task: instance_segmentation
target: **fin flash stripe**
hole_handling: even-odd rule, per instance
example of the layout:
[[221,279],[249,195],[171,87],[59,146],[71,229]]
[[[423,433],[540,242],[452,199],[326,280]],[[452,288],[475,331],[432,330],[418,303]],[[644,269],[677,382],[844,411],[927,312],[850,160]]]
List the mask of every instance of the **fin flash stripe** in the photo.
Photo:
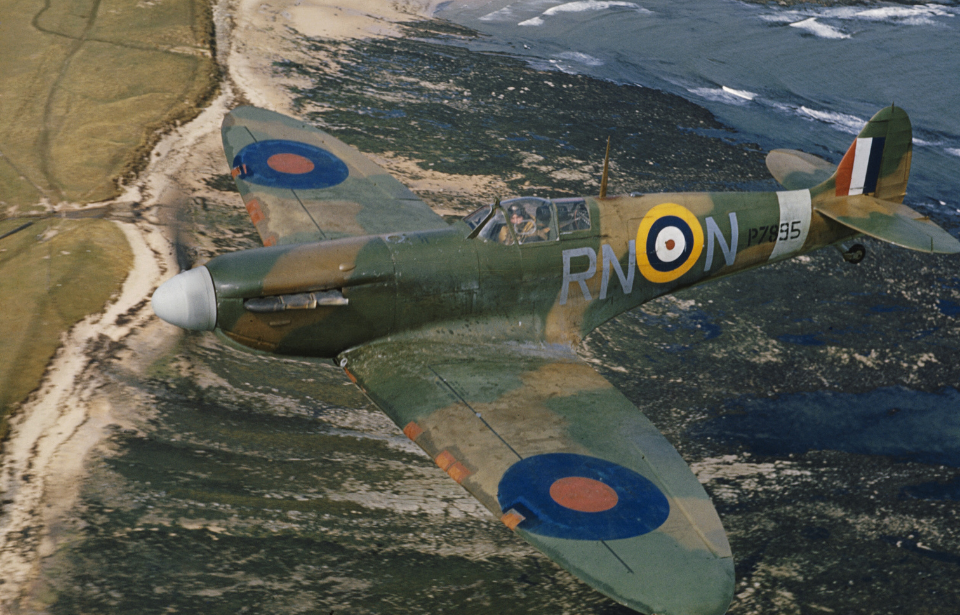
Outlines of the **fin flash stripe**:
[[885,137],[873,137],[871,138],[857,138],[848,150],[838,167],[836,179],[836,196],[849,196],[875,193],[879,177],[885,141]]

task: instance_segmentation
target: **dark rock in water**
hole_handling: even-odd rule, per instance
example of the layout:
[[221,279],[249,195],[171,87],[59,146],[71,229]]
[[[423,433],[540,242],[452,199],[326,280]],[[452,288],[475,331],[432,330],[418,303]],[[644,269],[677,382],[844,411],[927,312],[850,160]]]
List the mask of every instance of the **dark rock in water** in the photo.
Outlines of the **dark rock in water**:
[[855,394],[818,391],[770,398],[732,400],[726,404],[720,416],[692,427],[694,438],[709,437],[724,441],[740,442],[753,452],[765,455],[781,456],[805,453],[810,450],[834,450],[867,455],[881,455],[891,458],[960,468],[960,394],[954,387],[935,393],[926,393],[895,387]]
[[[421,167],[448,174],[497,176],[515,193],[558,197],[598,193],[606,138],[613,136],[610,193],[686,190],[729,190],[745,183],[769,180],[759,148],[736,142],[732,131],[726,140],[706,136],[704,132],[724,129],[708,111],[676,96],[651,89],[613,83],[582,75],[537,70],[521,59],[499,54],[473,52],[456,44],[476,33],[441,22],[425,22],[408,28],[405,38],[352,41],[348,49],[339,43],[313,39],[299,39],[305,54],[336,58],[337,70],[289,61],[277,64],[281,72],[306,80],[310,85],[298,88],[296,103],[302,112],[368,154],[391,152],[420,162]],[[503,195],[477,195],[484,202]]]
[[900,492],[900,497],[914,499],[942,501],[953,501],[960,502],[960,474],[953,479],[945,482],[937,481],[927,482],[915,485],[909,485],[902,488]]

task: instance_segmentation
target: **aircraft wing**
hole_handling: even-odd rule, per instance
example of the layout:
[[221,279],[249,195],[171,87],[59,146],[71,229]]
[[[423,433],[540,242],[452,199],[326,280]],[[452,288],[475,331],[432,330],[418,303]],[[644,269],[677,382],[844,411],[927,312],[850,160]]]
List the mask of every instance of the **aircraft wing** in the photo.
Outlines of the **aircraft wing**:
[[856,195],[823,200],[815,206],[816,211],[861,233],[905,248],[927,253],[960,254],[960,242],[955,238],[924,215],[902,204],[883,200],[867,195]]
[[225,116],[222,126],[222,139],[228,163],[252,221],[266,246],[313,242],[344,237],[445,228],[449,225],[406,187],[354,148],[304,122],[274,112],[252,107],[238,107]]
[[445,471],[520,536],[581,579],[621,603],[645,613],[696,615],[724,613],[734,593],[734,564],[723,527],[705,491],[683,459],[634,404],[571,351],[515,344],[468,344],[396,338],[344,352],[347,373],[386,414]]
[[789,190],[798,190],[811,188],[820,184],[830,178],[836,169],[835,165],[811,154],[796,150],[776,149],[767,154],[766,163],[769,171],[780,184]]

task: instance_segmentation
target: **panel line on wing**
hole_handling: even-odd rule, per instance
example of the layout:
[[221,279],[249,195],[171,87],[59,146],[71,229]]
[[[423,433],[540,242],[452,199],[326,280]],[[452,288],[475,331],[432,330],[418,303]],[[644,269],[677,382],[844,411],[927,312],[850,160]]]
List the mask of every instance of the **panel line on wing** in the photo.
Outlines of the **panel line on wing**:
[[482,417],[481,413],[477,412],[457,390],[430,365],[426,366],[446,387],[460,402],[464,405],[512,452],[521,460],[524,458]]
[[606,541],[602,540],[601,539],[600,543],[604,545],[609,552],[625,567],[630,574],[634,574],[634,572],[626,562],[608,545]]
[[318,223],[304,204],[302,200],[295,190],[291,189],[291,192],[297,200],[301,207],[315,225],[323,240],[327,240],[327,237]]

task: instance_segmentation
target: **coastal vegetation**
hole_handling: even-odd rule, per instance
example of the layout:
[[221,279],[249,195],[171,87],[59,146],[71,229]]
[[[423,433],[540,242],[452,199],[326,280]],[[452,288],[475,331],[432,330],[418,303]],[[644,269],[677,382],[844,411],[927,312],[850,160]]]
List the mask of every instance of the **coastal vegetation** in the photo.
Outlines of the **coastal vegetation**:
[[123,185],[145,168],[151,151],[165,131],[193,118],[217,92],[219,81],[211,7],[208,0],[22,0],[7,6],[0,24],[0,168],[0,340],[0,438],[7,432],[6,417],[37,386],[47,363],[59,344],[63,333],[86,315],[100,311],[121,286],[133,259],[120,229],[105,219],[54,219],[66,209],[119,197]]
[[[0,249],[0,331],[4,341],[0,356],[0,408],[10,408],[29,394],[40,380],[47,364],[61,342],[61,335],[89,314],[98,312],[119,289],[132,262],[132,254],[123,234],[116,225],[106,220],[42,219],[23,230],[5,238]],[[0,235],[19,226],[4,220],[0,225]],[[4,421],[0,426],[0,438],[6,436],[7,426]]]

